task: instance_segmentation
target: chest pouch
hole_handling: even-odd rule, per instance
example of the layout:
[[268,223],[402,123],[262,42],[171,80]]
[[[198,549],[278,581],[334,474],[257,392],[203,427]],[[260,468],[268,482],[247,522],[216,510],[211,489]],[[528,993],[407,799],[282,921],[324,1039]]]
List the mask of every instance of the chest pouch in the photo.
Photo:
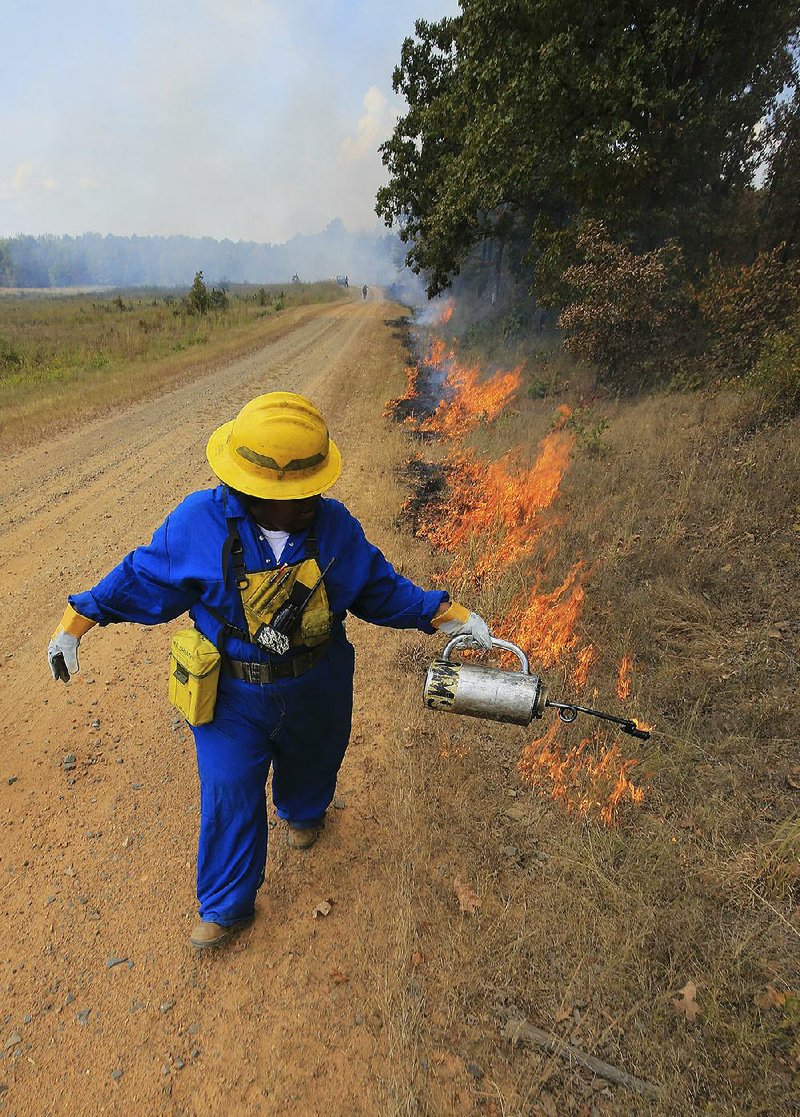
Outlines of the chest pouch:
[[213,719],[219,678],[221,657],[218,648],[195,628],[179,630],[173,635],[171,644],[169,678],[169,701],[191,726],[205,725]]
[[255,639],[256,634],[263,625],[270,625],[273,618],[289,603],[302,609],[294,629],[288,635],[291,646],[315,647],[330,637],[332,616],[324,583],[320,580],[321,572],[316,557],[310,557],[296,564],[282,566],[275,570],[247,574],[247,587],[241,588],[242,601],[251,639]]

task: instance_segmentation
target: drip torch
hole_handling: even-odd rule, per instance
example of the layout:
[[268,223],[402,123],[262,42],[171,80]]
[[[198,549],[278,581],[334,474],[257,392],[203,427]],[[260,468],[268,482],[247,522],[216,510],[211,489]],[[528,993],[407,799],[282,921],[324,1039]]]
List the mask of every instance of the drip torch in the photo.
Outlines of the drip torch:
[[584,706],[550,700],[547,688],[540,677],[530,673],[528,658],[520,648],[511,642],[492,638],[492,647],[513,653],[520,662],[521,670],[513,671],[450,659],[454,649],[477,646],[471,636],[461,635],[449,641],[440,658],[433,661],[428,668],[423,694],[424,705],[431,709],[526,726],[543,715],[547,708],[556,709],[562,722],[571,723],[582,713],[613,723],[625,734],[641,740],[648,740],[651,734],[638,726],[635,720],[616,716]]

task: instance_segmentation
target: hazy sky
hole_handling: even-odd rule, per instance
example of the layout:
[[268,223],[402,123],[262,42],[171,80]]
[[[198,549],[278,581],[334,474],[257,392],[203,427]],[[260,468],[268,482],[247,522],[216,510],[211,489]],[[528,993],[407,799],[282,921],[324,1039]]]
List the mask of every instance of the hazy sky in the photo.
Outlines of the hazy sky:
[[180,234],[279,242],[298,232],[316,232],[338,216],[352,229],[374,227],[374,193],[386,176],[375,148],[388,136],[402,102],[392,94],[391,77],[404,36],[412,34],[415,18],[435,19],[458,12],[457,0],[183,0],[124,0],[0,0],[0,235],[55,233]]

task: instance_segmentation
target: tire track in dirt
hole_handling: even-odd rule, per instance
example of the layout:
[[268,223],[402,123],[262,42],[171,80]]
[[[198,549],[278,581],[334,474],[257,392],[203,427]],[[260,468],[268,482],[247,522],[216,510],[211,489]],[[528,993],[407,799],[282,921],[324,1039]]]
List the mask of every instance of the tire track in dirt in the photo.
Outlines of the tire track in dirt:
[[[209,432],[258,392],[280,387],[304,391],[322,408],[343,451],[346,472],[334,492],[364,518],[367,531],[385,544],[392,518],[373,497],[391,485],[392,454],[374,433],[386,389],[381,362],[395,351],[384,322],[386,303],[338,305],[255,354],[159,397],[15,455],[0,488],[0,509],[5,523],[0,571],[4,587],[0,793],[0,907],[7,930],[0,953],[1,1049],[17,1035],[0,1062],[1,1101],[17,1116],[70,1113],[250,1114],[292,1107],[296,1114],[394,1112],[404,1051],[386,1018],[382,989],[402,947],[402,931],[387,908],[386,860],[395,838],[383,823],[392,810],[382,778],[397,717],[372,679],[388,673],[405,636],[355,624],[360,680],[353,737],[340,784],[340,800],[320,845],[306,855],[290,852],[276,827],[255,925],[218,956],[196,956],[185,941],[194,916],[194,859],[199,809],[191,735],[166,702],[167,629],[120,625],[89,633],[82,646],[83,671],[68,690],[53,686],[43,652],[68,592],[89,586],[130,548],[145,539],[185,492],[214,483],[203,454]],[[336,901],[328,919],[312,919],[313,906],[323,897]],[[76,767],[62,766],[71,752]]]

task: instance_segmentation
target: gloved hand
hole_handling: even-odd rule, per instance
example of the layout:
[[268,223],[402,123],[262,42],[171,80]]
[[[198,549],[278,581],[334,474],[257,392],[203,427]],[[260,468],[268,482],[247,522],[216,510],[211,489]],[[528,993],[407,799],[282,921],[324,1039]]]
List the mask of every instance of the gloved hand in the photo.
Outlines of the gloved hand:
[[479,615],[454,602],[443,603],[442,610],[430,621],[433,627],[449,636],[469,635],[478,646],[487,650],[491,649],[491,635],[487,624]]
[[48,661],[54,680],[69,684],[71,674],[79,673],[78,648],[82,637],[96,622],[82,616],[68,606],[60,623],[51,638],[48,648]]

